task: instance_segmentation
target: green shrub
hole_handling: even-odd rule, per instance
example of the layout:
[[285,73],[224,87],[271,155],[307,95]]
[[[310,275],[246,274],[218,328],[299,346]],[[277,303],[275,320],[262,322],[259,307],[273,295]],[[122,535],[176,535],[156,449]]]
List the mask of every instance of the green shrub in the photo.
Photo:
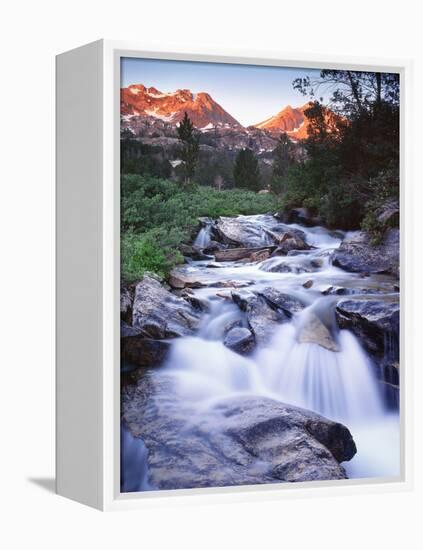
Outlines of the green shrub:
[[385,233],[390,227],[398,227],[399,223],[399,217],[394,216],[382,222],[379,217],[389,202],[398,200],[398,186],[399,177],[397,168],[389,167],[370,180],[368,185],[373,197],[365,203],[365,214],[361,224],[361,228],[370,234],[372,244],[380,244]]
[[221,216],[230,216],[266,213],[278,209],[273,195],[260,195],[250,191],[237,189],[219,191],[208,187],[194,186],[189,189],[182,189],[179,183],[170,180],[130,174],[121,177],[121,262],[122,278],[127,281],[132,281],[140,277],[147,271],[166,277],[172,268],[183,260],[178,248],[183,243],[190,243],[198,230],[198,217],[205,216],[215,219]]
[[184,236],[174,231],[170,233],[163,228],[157,228],[142,234],[137,234],[130,231],[122,234],[121,241],[121,269],[122,279],[126,281],[132,281],[140,278],[147,272],[152,272],[162,277],[166,276],[171,268],[179,263],[183,262],[183,258],[177,248]]
[[376,245],[381,242],[386,229],[385,225],[379,221],[376,214],[374,210],[369,210],[366,214],[361,224],[361,228],[369,233],[370,239],[371,244]]

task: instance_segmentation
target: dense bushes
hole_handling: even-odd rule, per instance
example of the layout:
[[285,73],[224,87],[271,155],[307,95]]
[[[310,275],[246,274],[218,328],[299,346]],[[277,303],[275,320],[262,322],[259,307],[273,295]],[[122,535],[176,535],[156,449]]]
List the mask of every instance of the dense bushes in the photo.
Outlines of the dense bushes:
[[[361,228],[377,233],[383,232],[383,228],[377,228],[373,213],[389,199],[398,198],[399,189],[398,156],[398,122],[393,109],[386,107],[375,115],[367,112],[359,115],[347,125],[342,121],[338,133],[325,133],[324,128],[315,128],[304,144],[307,154],[307,162],[291,165],[284,180],[278,183],[283,192],[283,202],[286,209],[301,206],[307,207],[320,217],[327,226],[345,229],[356,229]],[[318,119],[309,118],[310,127],[318,126]]]
[[171,268],[175,265],[182,262],[183,258],[177,247],[185,239],[185,233],[173,228],[170,232],[166,227],[160,227],[138,234],[131,230],[122,232],[121,245],[121,262],[122,278],[127,281],[132,281],[140,277],[146,272],[152,272],[164,278]]
[[198,217],[203,216],[214,218],[221,216],[230,216],[265,213],[277,209],[274,197],[237,189],[220,191],[199,185],[189,190],[183,190],[178,182],[147,176],[128,174],[121,176],[121,266],[123,279],[129,281],[139,278],[146,271],[151,271],[165,277],[170,269],[183,259],[177,248],[183,242],[190,242],[198,229]]
[[[283,183],[278,185],[285,191],[284,201],[287,209],[293,206],[304,206],[312,208],[327,225],[348,229],[362,228],[370,231],[376,237],[384,232],[376,213],[389,200],[399,198],[399,75],[394,73],[379,73],[333,70],[321,70],[318,76],[295,79],[294,87],[312,99],[304,113],[307,119],[308,138],[303,143],[307,161],[289,168]],[[330,95],[330,111],[313,98],[324,91]]]

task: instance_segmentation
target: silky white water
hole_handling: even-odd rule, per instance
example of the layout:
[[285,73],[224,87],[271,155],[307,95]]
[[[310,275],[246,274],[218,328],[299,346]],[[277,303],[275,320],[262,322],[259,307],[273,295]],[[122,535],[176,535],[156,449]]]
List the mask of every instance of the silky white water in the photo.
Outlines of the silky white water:
[[[264,395],[297,406],[312,410],[346,425],[353,435],[358,451],[352,461],[344,464],[349,477],[385,477],[399,475],[399,426],[398,415],[388,410],[382,398],[381,385],[376,378],[374,366],[358,340],[351,332],[337,329],[333,314],[337,298],[330,296],[322,297],[322,290],[329,286],[343,285],[360,292],[360,288],[382,288],[385,283],[383,277],[374,277],[364,281],[359,275],[348,273],[330,264],[330,252],[341,243],[342,235],[332,233],[322,227],[306,228],[292,224],[292,229],[300,229],[305,232],[308,243],[316,249],[295,255],[273,258],[256,265],[228,263],[222,268],[207,270],[204,262],[193,262],[192,270],[207,271],[207,276],[222,280],[250,281],[254,290],[271,286],[301,299],[308,307],[277,328],[268,344],[258,348],[252,356],[244,357],[223,346],[224,331],[233,321],[246,326],[245,316],[234,303],[217,295],[218,289],[212,287],[196,290],[197,295],[210,301],[210,312],[204,319],[198,335],[175,340],[166,368],[175,377],[179,390],[185,398],[197,403],[199,409],[218,399],[236,394]],[[315,316],[327,329],[338,351],[332,351],[316,343],[301,343],[298,337],[311,316]],[[245,216],[246,223],[257,224],[257,234],[266,235],[269,216]],[[210,242],[210,228],[202,228],[194,244]],[[290,271],[285,273],[271,271],[279,262],[289,266]],[[314,285],[308,290],[302,286],[311,277]]]
[[201,249],[205,248],[209,245],[211,240],[211,236],[210,232],[211,230],[210,226],[206,226],[206,227],[201,228],[193,244],[196,247]]

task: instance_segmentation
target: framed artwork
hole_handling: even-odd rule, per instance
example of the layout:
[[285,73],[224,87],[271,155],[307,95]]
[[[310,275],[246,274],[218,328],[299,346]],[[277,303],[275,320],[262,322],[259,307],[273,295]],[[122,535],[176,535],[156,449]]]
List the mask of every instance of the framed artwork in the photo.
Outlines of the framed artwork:
[[322,58],[226,52],[150,52],[131,44],[100,41],[57,56],[57,493],[105,510],[184,498],[211,499],[287,496],[300,490],[306,495],[317,492],[404,489],[411,481],[408,425],[412,371],[405,334],[408,291],[405,268],[409,217],[404,216],[409,190],[406,150],[409,65],[405,62]]

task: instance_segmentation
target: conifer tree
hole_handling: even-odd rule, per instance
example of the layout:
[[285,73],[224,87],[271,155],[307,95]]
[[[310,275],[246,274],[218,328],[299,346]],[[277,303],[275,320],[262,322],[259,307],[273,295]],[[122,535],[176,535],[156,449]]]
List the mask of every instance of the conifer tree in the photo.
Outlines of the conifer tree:
[[273,175],[277,177],[286,177],[289,168],[294,161],[293,154],[293,145],[288,136],[284,131],[279,137],[277,145],[273,152]]
[[185,185],[189,185],[194,174],[198,158],[199,150],[199,141],[197,136],[195,133],[195,128],[186,111],[184,117],[177,128],[178,135],[182,145],[179,153],[184,165],[184,172],[185,176],[184,181]]
[[258,161],[251,149],[246,148],[241,150],[240,150],[236,158],[234,169],[234,179],[236,187],[245,188],[254,191],[260,191],[260,173]]

